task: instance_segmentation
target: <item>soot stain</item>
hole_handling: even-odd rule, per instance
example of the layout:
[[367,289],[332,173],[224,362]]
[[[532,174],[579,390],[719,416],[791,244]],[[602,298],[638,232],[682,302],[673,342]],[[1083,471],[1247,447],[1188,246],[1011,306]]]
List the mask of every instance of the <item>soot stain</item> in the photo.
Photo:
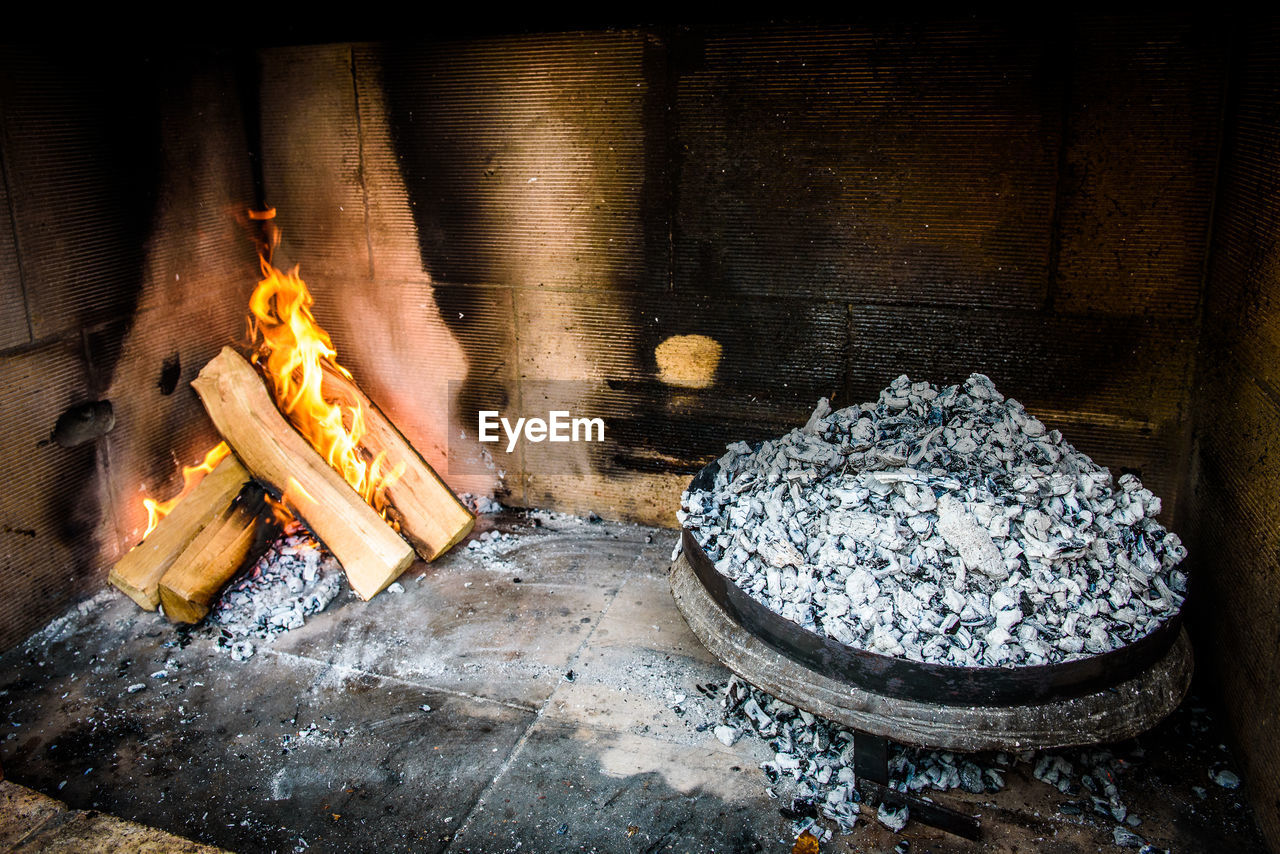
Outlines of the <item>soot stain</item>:
[[115,427],[115,417],[114,408],[110,400],[101,400],[81,403],[71,406],[60,415],[56,422],[50,437],[54,443],[64,448],[71,448],[91,442],[109,433]]
[[182,366],[179,352],[175,351],[163,364],[158,384],[161,394],[167,396],[172,394],[176,389],[181,377]]

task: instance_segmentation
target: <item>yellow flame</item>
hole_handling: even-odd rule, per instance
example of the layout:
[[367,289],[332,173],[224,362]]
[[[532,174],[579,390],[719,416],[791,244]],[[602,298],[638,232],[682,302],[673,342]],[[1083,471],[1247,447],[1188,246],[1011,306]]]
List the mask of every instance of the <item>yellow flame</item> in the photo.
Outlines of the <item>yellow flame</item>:
[[210,472],[229,452],[229,448],[225,442],[221,442],[206,453],[201,463],[183,468],[184,485],[180,493],[167,501],[159,502],[149,497],[143,499],[143,503],[148,512],[148,524],[144,534],[144,538],[152,532],[162,518],[168,515],[178,503],[196,487],[206,474]]
[[261,258],[263,277],[250,299],[250,327],[256,344],[253,359],[269,380],[277,405],[295,427],[368,503],[386,519],[388,507],[385,491],[401,474],[405,464],[388,465],[383,452],[370,459],[359,443],[366,432],[363,408],[357,400],[343,405],[324,398],[324,374],[326,366],[349,379],[351,375],[337,363],[331,339],[315,320],[311,310],[314,301],[296,267],[286,273]]

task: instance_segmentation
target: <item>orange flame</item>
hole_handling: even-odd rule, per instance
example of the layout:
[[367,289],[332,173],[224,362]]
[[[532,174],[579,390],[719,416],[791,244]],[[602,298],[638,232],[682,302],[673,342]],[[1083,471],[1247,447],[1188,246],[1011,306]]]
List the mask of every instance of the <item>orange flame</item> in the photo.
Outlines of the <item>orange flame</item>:
[[294,533],[298,529],[299,523],[296,517],[285,502],[291,497],[287,493],[279,500],[275,499],[269,492],[264,495],[265,501],[275,521],[282,531],[288,534]]
[[261,258],[263,277],[250,299],[250,329],[256,343],[253,359],[271,383],[277,406],[310,443],[378,513],[387,518],[388,504],[384,491],[399,477],[405,465],[388,466],[384,452],[370,460],[359,444],[366,431],[363,408],[357,400],[344,405],[325,399],[323,381],[325,366],[349,378],[350,374],[336,362],[336,352],[328,335],[316,322],[311,310],[314,300],[295,267],[286,274]]
[[183,471],[184,485],[180,493],[167,501],[159,502],[151,498],[144,498],[143,503],[148,512],[148,523],[143,539],[151,533],[160,521],[172,511],[174,507],[198,485],[205,475],[210,472],[229,452],[229,447],[225,442],[221,442],[206,453],[202,462],[194,466],[184,466]]

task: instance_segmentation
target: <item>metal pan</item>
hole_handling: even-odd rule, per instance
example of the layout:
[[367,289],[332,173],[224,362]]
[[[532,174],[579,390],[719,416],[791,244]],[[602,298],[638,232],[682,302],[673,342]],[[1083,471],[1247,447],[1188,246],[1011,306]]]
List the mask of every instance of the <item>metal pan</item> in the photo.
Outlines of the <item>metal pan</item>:
[[[716,570],[688,527],[682,533],[682,550],[700,582],[717,606],[747,631],[793,661],[849,685],[889,697],[950,705],[1024,705],[1048,702],[1095,693],[1135,677],[1163,658],[1179,635],[1183,616],[1180,611],[1145,637],[1120,649],[1059,664],[1016,667],[964,667],[911,661],[858,649],[807,629],[768,609]],[[690,489],[709,490],[720,467],[717,460],[701,470],[691,481]]]

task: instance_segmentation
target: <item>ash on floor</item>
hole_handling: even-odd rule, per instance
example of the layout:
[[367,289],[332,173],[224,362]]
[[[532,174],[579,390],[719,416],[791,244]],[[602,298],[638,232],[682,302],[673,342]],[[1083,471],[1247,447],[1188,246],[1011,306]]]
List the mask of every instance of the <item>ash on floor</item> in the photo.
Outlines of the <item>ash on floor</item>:
[[[429,566],[416,565],[401,580],[402,593],[385,593],[366,603],[342,592],[326,608],[237,661],[219,647],[220,631],[178,629],[113,592],[94,597],[0,657],[0,703],[5,727],[0,756],[7,777],[81,809],[97,810],[237,851],[790,851],[796,839],[795,794],[761,768],[781,751],[745,727],[726,745],[721,694],[732,676],[691,635],[672,602],[666,577],[672,532],[548,514],[507,513],[478,519],[475,548],[460,547]],[[1035,778],[1038,763],[1010,757],[1000,791],[966,792],[967,766],[955,764],[962,786],[934,796],[983,817],[985,841],[977,846],[911,822],[895,835],[863,804],[849,833],[819,812],[814,833],[834,832],[822,851],[890,851],[905,841],[913,852],[1115,851],[1114,829],[1125,826],[1153,845],[1178,851],[1262,851],[1241,788],[1229,789],[1235,768],[1209,715],[1187,706],[1139,741],[1109,748],[1111,760],[1072,763],[1065,791]],[[1104,785],[1096,794],[1082,779],[1086,772],[1099,784],[1098,764],[1111,768],[1127,818],[1117,821]],[[898,771],[905,781],[951,781],[951,772],[913,757]],[[982,771],[1002,768],[995,758],[978,758]],[[1095,796],[1106,800],[1108,818],[1097,813]]]
[[[863,808],[854,773],[855,733],[775,698],[734,676],[726,684],[699,686],[704,695],[717,701],[723,713],[713,732],[725,745],[732,745],[743,735],[765,741],[774,756],[761,764],[770,782],[768,794],[786,804],[779,812],[792,819],[796,837],[806,832],[825,842],[836,833],[852,831],[858,820],[874,820],[898,834],[910,821],[909,809]],[[1007,776],[1016,769],[1057,791],[1064,799],[1057,804],[1058,816],[1079,817],[1104,831],[1109,825],[1115,846],[1138,849],[1143,854],[1160,854],[1171,849],[1147,841],[1142,834],[1143,819],[1127,805],[1120,786],[1148,767],[1146,748],[1136,739],[1120,745],[1069,750],[961,754],[893,745],[889,764],[890,786],[905,793],[961,791],[974,795],[991,795],[1005,790]],[[1233,803],[1239,799],[1228,793],[1242,785],[1238,776],[1228,768],[1225,747],[1218,744],[1219,753],[1206,768],[1206,778],[1218,786],[1217,801]],[[1192,730],[1208,727],[1207,710],[1194,703],[1178,713],[1189,717]],[[1206,786],[1191,786],[1192,793],[1202,802],[1210,799]],[[831,821],[828,827],[819,823],[822,817]]]

